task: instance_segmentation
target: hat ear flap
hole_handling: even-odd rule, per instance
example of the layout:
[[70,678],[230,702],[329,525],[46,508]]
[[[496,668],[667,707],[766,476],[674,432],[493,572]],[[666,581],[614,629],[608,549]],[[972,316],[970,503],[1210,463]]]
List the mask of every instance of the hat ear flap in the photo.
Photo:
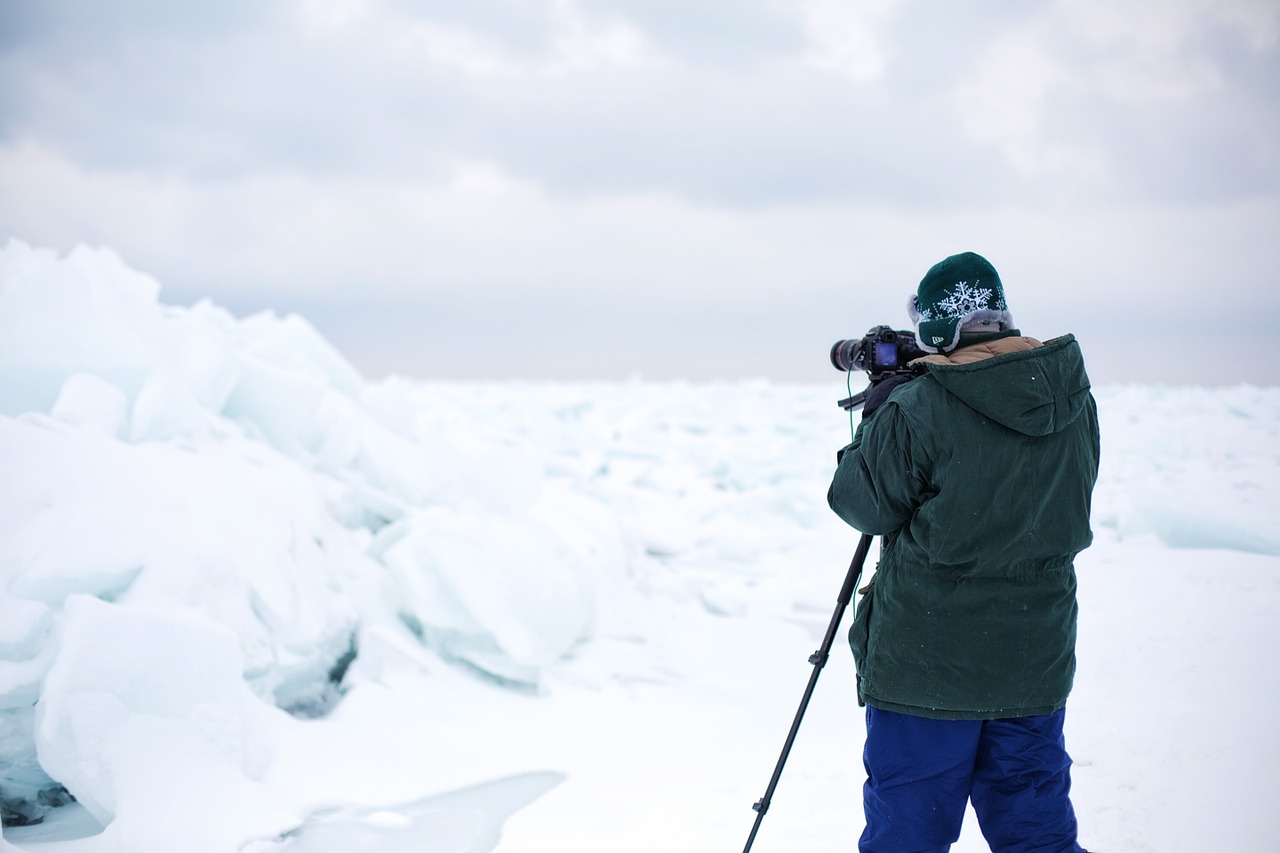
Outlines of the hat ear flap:
[[907,303],[907,312],[909,317],[913,324],[918,324],[923,317],[922,313],[919,309],[917,294],[911,294]]

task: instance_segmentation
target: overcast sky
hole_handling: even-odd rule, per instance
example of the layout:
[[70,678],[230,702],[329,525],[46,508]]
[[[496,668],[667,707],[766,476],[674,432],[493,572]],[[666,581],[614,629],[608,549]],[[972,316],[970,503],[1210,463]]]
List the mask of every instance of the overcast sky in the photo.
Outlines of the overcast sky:
[[373,380],[392,372],[428,378],[840,380],[826,360],[831,343],[880,323],[906,328],[905,301],[929,265],[954,252],[976,250],[997,265],[1019,327],[1040,338],[1075,332],[1095,381],[1280,383],[1280,3],[1275,0],[990,0],[956,3],[898,0],[229,0],[0,0],[0,236],[49,247],[106,246],[163,283],[162,301],[185,305],[205,296],[241,315],[267,308],[304,314]]

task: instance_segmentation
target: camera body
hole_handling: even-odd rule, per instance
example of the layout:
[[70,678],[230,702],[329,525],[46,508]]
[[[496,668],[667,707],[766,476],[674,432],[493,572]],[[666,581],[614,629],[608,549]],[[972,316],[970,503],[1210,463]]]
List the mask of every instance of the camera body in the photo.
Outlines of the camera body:
[[911,378],[921,371],[908,365],[910,361],[928,355],[918,347],[915,335],[912,331],[895,330],[884,324],[872,328],[863,338],[837,341],[831,348],[830,356],[833,366],[842,372],[851,373],[855,368],[866,372],[870,380],[870,388],[860,393],[837,402],[840,407],[849,411],[863,406],[867,399],[867,394],[883,380],[895,376]]
[[909,362],[927,355],[917,344],[915,335],[912,331],[895,330],[884,324],[872,328],[863,338],[837,341],[831,348],[830,357],[834,367],[843,372],[850,372],[856,369],[865,371],[873,384],[890,375],[911,374],[916,372],[908,366]]

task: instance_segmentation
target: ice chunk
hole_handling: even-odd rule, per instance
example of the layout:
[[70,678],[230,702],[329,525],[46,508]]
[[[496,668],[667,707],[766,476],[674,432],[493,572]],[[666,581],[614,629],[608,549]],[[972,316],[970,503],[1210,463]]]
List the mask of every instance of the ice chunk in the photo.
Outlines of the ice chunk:
[[307,365],[271,358],[274,353],[270,351],[263,352],[251,344],[241,355],[239,380],[224,409],[226,415],[257,430],[271,445],[292,456],[301,450],[314,422],[326,389],[325,376]]
[[359,395],[364,383],[358,371],[305,319],[295,314],[290,314],[280,318],[271,312],[264,312],[247,318],[240,324],[238,334],[246,343],[245,350],[253,353],[257,360],[285,369],[309,374],[317,378],[320,384],[333,387],[342,393],[352,396]]
[[67,601],[61,648],[47,677],[37,715],[36,740],[40,763],[104,826],[120,816],[123,825],[115,828],[127,849],[185,849],[189,837],[205,843],[218,839],[232,850],[247,829],[266,830],[288,824],[289,816],[274,814],[266,790],[253,781],[264,771],[269,755],[250,708],[255,701],[242,680],[240,653],[235,635],[221,626],[191,613],[148,611],[108,604],[79,595]]
[[241,376],[236,354],[239,344],[237,333],[238,322],[230,313],[205,299],[187,310],[167,308],[167,341],[172,357],[169,365],[181,378],[182,383],[206,410],[220,413]]
[[329,389],[346,396],[358,395],[363,384],[358,372],[303,319],[295,315],[278,318],[269,311],[243,320],[236,332],[240,342],[237,353],[239,378],[224,408],[226,414],[257,430],[277,448],[293,456],[324,440],[322,425],[317,419]]
[[42,648],[30,657],[11,659],[0,659],[0,712],[30,707],[38,700],[40,683],[51,663],[53,646],[49,645]]
[[49,795],[59,787],[39,766],[32,737],[35,707],[41,682],[51,663],[54,649],[51,643],[52,613],[48,607],[0,592],[0,818],[6,823],[29,823],[40,819],[54,801]]
[[0,469],[5,472],[6,488],[0,490],[0,578],[14,595],[56,606],[72,591],[113,596],[129,583],[141,568],[141,545],[121,533],[145,522],[134,515],[135,502],[121,499],[121,489],[127,494],[128,467],[112,464],[111,454],[126,448],[114,442],[86,442],[58,424],[23,423],[0,416]]
[[162,367],[154,372],[145,380],[134,401],[129,436],[130,441],[160,441],[183,437],[202,437],[211,433],[214,417],[172,368]]
[[70,425],[87,429],[105,437],[115,439],[122,434],[128,406],[127,400],[123,392],[113,384],[91,373],[76,372],[67,377],[50,413],[53,417]]
[[400,590],[402,614],[428,645],[449,657],[465,661],[498,678],[521,682],[536,682],[541,668],[557,659],[588,634],[594,618],[593,584],[571,549],[546,526],[528,517],[480,514],[446,507],[418,511],[380,533],[370,550],[387,565]]
[[0,660],[17,660],[33,657],[43,646],[51,625],[51,611],[42,603],[21,599],[0,590]]
[[277,850],[293,853],[363,853],[486,853],[496,847],[500,839],[502,823],[511,815],[561,782],[564,777],[556,773],[529,773],[520,776],[499,780],[389,808],[332,810],[309,818],[302,826],[290,832],[278,843],[261,842],[244,848],[245,853],[267,853]]
[[172,445],[82,441],[65,430],[0,417],[0,465],[11,487],[0,491],[0,578],[12,593],[56,607],[70,594],[85,593],[144,606],[194,608],[234,631],[244,650],[247,675],[261,694],[293,707],[329,690],[331,670],[349,650],[358,615],[347,596],[380,570],[327,511],[322,488],[305,471],[272,451],[243,440],[200,445],[198,453]]
[[12,239],[0,255],[0,413],[13,415],[30,411],[49,412],[68,375],[89,371],[116,385],[130,398],[162,358],[163,318],[156,301],[159,286],[153,279],[126,267],[112,251],[77,247],[64,261],[51,251],[36,250]]
[[377,489],[411,505],[419,506],[429,502],[434,495],[448,495],[446,462],[440,453],[430,454],[422,447],[374,423],[368,423],[363,427],[355,463],[363,479]]

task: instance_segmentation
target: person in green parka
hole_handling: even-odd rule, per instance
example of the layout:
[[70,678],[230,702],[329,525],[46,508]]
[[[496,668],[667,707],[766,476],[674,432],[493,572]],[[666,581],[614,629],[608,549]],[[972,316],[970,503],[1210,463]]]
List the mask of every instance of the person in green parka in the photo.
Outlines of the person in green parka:
[[1074,674],[1077,609],[1074,557],[1091,543],[1090,508],[1100,453],[1096,407],[1078,343],[1071,334],[1042,342],[1015,329],[998,273],[984,257],[970,252],[950,257],[930,268],[908,305],[920,348],[931,354],[912,363],[922,371],[909,381],[886,380],[871,389],[854,441],[841,452],[828,498],[833,511],[859,531],[882,537],[881,559],[859,602],[850,636],[857,672],[859,701],[867,706],[864,802],[867,825],[860,842],[861,853],[945,851],[958,837],[966,803],[971,801],[992,851],[1079,851],[1062,724]]

